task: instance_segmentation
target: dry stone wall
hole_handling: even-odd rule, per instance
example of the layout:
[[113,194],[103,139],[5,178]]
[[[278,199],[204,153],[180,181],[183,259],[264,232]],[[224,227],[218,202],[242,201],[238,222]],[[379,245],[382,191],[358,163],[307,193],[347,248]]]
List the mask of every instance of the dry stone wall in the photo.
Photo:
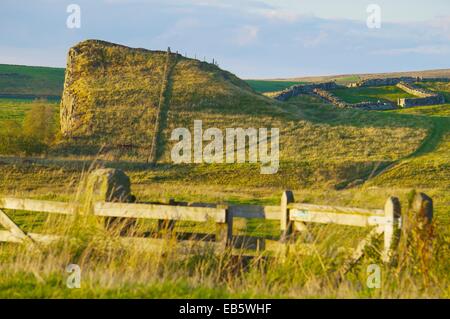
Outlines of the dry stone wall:
[[406,92],[412,95],[414,95],[420,97],[428,97],[437,95],[437,94],[429,90],[415,86],[409,83],[403,82],[401,82],[396,85],[396,86]]
[[361,81],[348,84],[347,87],[360,87],[379,86],[389,86],[396,85],[401,82],[415,82],[421,79],[414,77],[398,77],[396,78],[379,78],[363,80]]
[[398,105],[405,108],[417,106],[433,105],[444,104],[445,100],[443,96],[441,95],[437,95],[435,96],[420,98],[403,98],[398,100]]
[[[413,83],[422,81],[427,82],[433,79],[427,79],[416,77],[398,77],[396,78],[383,78],[369,79],[349,84],[345,86],[339,85],[335,82],[327,82],[315,84],[296,85],[275,94],[272,97],[280,101],[285,101],[301,94],[312,94],[317,96],[339,108],[353,108],[365,110],[388,110],[395,109],[396,105],[390,102],[380,101],[374,102],[368,101],[357,103],[348,103],[342,100],[330,92],[330,90],[348,87],[392,86],[395,85],[399,88],[412,95],[418,96],[418,98],[404,98],[398,99],[398,106],[403,107],[409,107],[423,105],[428,105],[441,104],[445,103],[445,99],[442,95],[426,89],[414,86]],[[449,78],[437,78],[433,80],[449,83]]]
[[314,92],[317,95],[328,102],[339,108],[349,108],[365,110],[388,110],[395,109],[395,107],[392,103],[377,101],[379,102],[372,102],[366,101],[368,102],[352,103],[347,103],[343,101],[332,93],[325,90],[319,89],[315,89]]
[[324,83],[313,84],[297,85],[291,86],[291,87],[280,92],[274,96],[275,99],[281,101],[285,101],[292,97],[299,96],[297,95],[304,94],[312,94],[315,89],[330,90],[338,88],[343,86],[338,85],[334,82],[326,82]]
[[401,82],[397,84],[399,88],[412,95],[418,96],[418,98],[404,98],[398,99],[398,105],[402,107],[409,107],[427,105],[432,105],[441,104],[445,103],[445,99],[442,95],[426,89],[415,86],[410,83]]

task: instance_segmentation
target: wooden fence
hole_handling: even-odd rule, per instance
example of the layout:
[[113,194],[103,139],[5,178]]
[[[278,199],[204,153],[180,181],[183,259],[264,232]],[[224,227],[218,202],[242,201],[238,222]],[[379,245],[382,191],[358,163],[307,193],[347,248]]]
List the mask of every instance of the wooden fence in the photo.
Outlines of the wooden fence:
[[[158,220],[159,230],[163,227],[173,229],[175,223],[180,221],[203,222],[212,222],[216,224],[216,228],[209,240],[199,237],[176,241],[180,249],[185,249],[195,243],[202,245],[209,245],[218,251],[228,248],[251,248],[261,250],[276,251],[293,243],[298,232],[308,231],[307,224],[312,223],[344,225],[358,227],[368,227],[372,228],[366,238],[360,242],[344,267],[348,270],[362,257],[366,246],[371,243],[373,239],[384,235],[384,240],[382,252],[382,259],[387,262],[391,257],[401,225],[401,209],[399,200],[393,196],[387,199],[383,209],[368,209],[295,203],[293,193],[289,191],[284,191],[279,206],[239,205],[219,205],[200,203],[177,203],[172,201],[167,204],[120,203],[112,202],[95,202],[92,207],[92,215],[104,217],[117,217],[125,219],[149,219]],[[43,212],[53,214],[75,215],[79,210],[78,204],[72,203],[13,198],[0,198],[0,224],[7,230],[0,230],[0,242],[25,243],[50,243],[60,238],[58,236],[33,233],[28,233],[22,230],[3,210],[16,210],[32,212]],[[276,220],[280,222],[280,240],[274,240],[253,238],[253,242],[247,238],[239,240],[239,236],[233,235],[233,218]],[[142,238],[121,236],[121,241],[128,245],[136,245],[140,248],[147,249],[161,249],[163,238]],[[414,206],[416,211],[431,220],[432,216],[432,199],[419,192],[414,201]]]

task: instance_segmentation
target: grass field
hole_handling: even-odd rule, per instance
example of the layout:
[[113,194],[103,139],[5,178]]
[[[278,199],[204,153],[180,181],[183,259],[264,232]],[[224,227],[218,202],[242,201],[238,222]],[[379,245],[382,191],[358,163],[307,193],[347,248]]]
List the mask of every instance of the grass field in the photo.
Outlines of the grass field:
[[398,98],[414,98],[414,96],[400,89],[395,86],[386,86],[384,87],[366,87],[350,88],[346,88],[331,90],[332,93],[344,101],[348,103],[357,103],[367,101],[388,101],[396,103]]
[[[387,197],[393,195],[399,197],[406,213],[409,194],[414,188],[433,197],[435,209],[435,232],[428,247],[416,233],[406,238],[399,251],[398,265],[382,266],[383,280],[381,289],[368,289],[365,285],[367,265],[380,262],[376,254],[368,254],[339,286],[333,285],[332,276],[348,253],[365,235],[367,231],[346,227],[324,226],[312,227],[317,239],[317,251],[309,257],[293,252],[285,258],[275,258],[265,262],[259,257],[246,267],[237,269],[232,258],[225,254],[213,255],[209,250],[186,256],[176,255],[170,241],[162,254],[149,254],[135,249],[126,249],[117,243],[117,233],[105,231],[101,221],[81,217],[75,220],[55,219],[43,214],[6,211],[26,231],[67,234],[74,238],[33,252],[21,246],[0,244],[0,297],[39,298],[87,298],[91,297],[144,298],[257,298],[315,298],[319,297],[368,298],[450,297],[450,235],[450,175],[450,104],[384,112],[371,112],[356,110],[338,110],[313,97],[300,95],[286,103],[274,102],[259,96],[256,100],[243,88],[232,88],[241,92],[239,104],[230,96],[224,94],[229,104],[219,103],[215,105],[196,103],[191,108],[182,94],[174,95],[174,107],[167,113],[168,125],[163,131],[165,142],[158,165],[147,164],[131,156],[118,157],[114,154],[84,155],[66,154],[55,145],[49,154],[31,158],[8,156],[0,156],[0,195],[67,201],[78,201],[81,182],[86,173],[94,167],[110,167],[123,169],[132,179],[132,191],[140,201],[166,201],[170,198],[182,201],[279,205],[282,190],[292,189],[298,202],[370,208],[382,208]],[[179,126],[191,128],[193,119],[202,119],[204,127],[226,128],[231,122],[235,126],[280,127],[280,171],[273,175],[261,175],[257,164],[200,164],[172,165],[169,154],[172,145],[167,136],[172,129]],[[0,125],[8,120],[21,122],[31,100],[0,99]],[[398,92],[388,87],[371,90],[346,89],[342,94],[354,102],[361,98],[396,99]],[[251,220],[241,228],[236,226],[236,234],[278,236],[279,224]],[[65,268],[70,262],[82,266],[82,289],[70,290],[65,287]],[[175,92],[195,92],[194,84],[205,79],[198,74],[190,74],[188,87],[175,87]],[[176,70],[175,77],[183,78],[191,65],[187,62]],[[430,88],[449,95],[450,88],[442,84],[432,84]],[[211,97],[220,83],[216,82],[215,86],[207,86],[201,97]],[[147,230],[153,226],[139,221],[140,231]]]
[[[26,112],[30,110],[32,106],[34,99],[20,99],[14,98],[16,99],[6,98],[0,98],[0,123],[6,121],[12,121],[20,123],[22,122],[25,116]],[[57,100],[51,100],[46,102],[47,103],[54,105],[55,109],[59,109],[59,105]]]
[[291,86],[300,84],[304,84],[306,82],[292,81],[281,81],[259,80],[246,80],[246,81],[256,92],[263,93],[269,92],[280,91],[290,87]]
[[64,78],[64,68],[58,68],[26,66],[0,64],[0,97],[25,97],[30,98],[41,97],[57,99],[61,96],[63,90]]

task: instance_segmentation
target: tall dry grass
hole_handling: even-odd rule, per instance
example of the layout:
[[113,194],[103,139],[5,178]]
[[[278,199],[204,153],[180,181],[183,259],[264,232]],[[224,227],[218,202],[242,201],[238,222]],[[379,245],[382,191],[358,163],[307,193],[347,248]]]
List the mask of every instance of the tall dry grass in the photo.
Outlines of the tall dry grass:
[[[82,204],[78,213],[71,216],[48,216],[40,229],[40,233],[60,235],[60,239],[48,245],[38,244],[0,244],[0,297],[63,298],[107,298],[111,297],[154,298],[193,298],[242,297],[309,298],[448,298],[450,283],[449,259],[450,253],[450,239],[444,225],[435,222],[426,226],[409,210],[405,215],[403,231],[392,263],[388,265],[381,262],[379,256],[381,242],[376,242],[367,250],[364,259],[340,280],[336,280],[342,265],[358,242],[366,235],[366,230],[330,225],[313,225],[309,227],[310,236],[299,236],[297,242],[284,251],[271,255],[265,252],[254,253],[252,258],[247,258],[243,252],[226,250],[216,251],[211,246],[195,245],[180,245],[167,229],[163,233],[159,250],[148,251],[143,244],[146,239],[126,244],[121,236],[123,225],[105,226],[105,220],[89,214],[90,198],[85,192],[86,173],[80,182],[75,201]],[[82,268],[81,289],[70,289],[65,286],[68,275],[65,270],[69,264],[77,264]],[[139,222],[126,232],[128,237],[137,237],[146,234],[152,238],[157,232],[155,223]],[[367,284],[369,273],[367,267],[372,264],[380,265],[381,273],[381,287],[369,288]],[[265,231],[262,225],[254,231]],[[214,234],[214,228],[210,227],[210,233]]]

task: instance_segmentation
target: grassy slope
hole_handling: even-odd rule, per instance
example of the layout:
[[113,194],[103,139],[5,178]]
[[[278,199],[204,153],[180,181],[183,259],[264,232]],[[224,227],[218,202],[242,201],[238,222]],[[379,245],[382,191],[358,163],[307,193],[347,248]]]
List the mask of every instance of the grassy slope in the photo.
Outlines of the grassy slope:
[[0,96],[19,97],[50,97],[56,99],[61,96],[63,90],[64,76],[64,68],[58,68],[25,66],[0,64]]
[[[449,169],[449,105],[416,108],[391,112],[369,112],[353,110],[335,110],[310,97],[298,97],[285,104],[271,102],[244,89],[239,100],[233,99],[221,85],[202,91],[209,99],[200,98],[193,105],[185,103],[187,99],[181,92],[196,96],[198,86],[210,80],[201,72],[192,74],[188,59],[174,72],[173,91],[168,117],[168,126],[165,131],[166,138],[172,127],[192,125],[193,119],[203,119],[204,127],[275,126],[281,127],[281,168],[279,174],[268,176],[260,175],[258,165],[197,165],[171,166],[168,159],[169,143],[162,150],[161,163],[155,167],[135,162],[107,161],[98,164],[124,169],[132,178],[134,192],[140,200],[166,200],[170,198],[198,201],[277,204],[283,188],[293,188],[296,201],[375,208],[380,208],[389,194],[399,196],[405,208],[407,194],[412,187],[424,190],[435,199],[436,219],[448,223],[450,200],[448,195]],[[37,285],[40,279],[28,273],[15,272],[9,277],[1,277],[0,286],[3,296],[34,297],[185,297],[257,297],[282,296],[286,297],[343,296],[371,297],[373,292],[358,288],[338,293],[333,290],[302,290],[303,278],[288,278],[289,273],[300,277],[302,272],[294,271],[306,266],[310,275],[323,274],[318,260],[302,258],[304,265],[294,260],[290,271],[285,264],[271,268],[281,270],[269,272],[266,281],[261,281],[259,272],[248,275],[246,281],[226,282],[194,277],[185,278],[188,264],[167,262],[167,270],[157,268],[163,273],[176,273],[175,278],[147,275],[149,259],[132,257],[115,261],[99,275],[94,268],[88,268],[85,279],[87,286],[78,291],[68,291],[57,269],[40,272],[46,285]],[[89,169],[91,158],[35,159],[32,163],[14,158],[0,158],[0,193],[49,199],[72,199],[82,171]],[[357,179],[367,179],[378,166],[394,164],[391,168],[362,185],[336,191],[336,185]],[[14,217],[23,226],[35,229],[36,224],[20,214]],[[336,232],[335,244],[350,233],[358,238],[355,230],[351,229],[340,235]],[[124,262],[137,271],[121,277]],[[337,261],[334,255],[323,258],[327,268]],[[401,289],[401,296],[415,293]],[[189,82],[176,81],[186,78],[188,74]],[[144,271],[143,277],[132,275]],[[8,272],[8,263],[4,262],[4,269]],[[260,282],[262,286],[255,286],[254,282]],[[146,284],[136,285],[144,280]]]
[[[78,53],[71,59],[70,76],[71,81],[68,90],[72,95],[77,97],[76,117],[80,118],[80,125],[71,131],[72,136],[87,138],[90,143],[113,145],[132,144],[146,150],[150,148],[160,95],[166,52],[134,49],[109,43],[94,41],[84,41],[72,49]],[[179,109],[192,110],[209,108],[213,110],[231,109],[238,106],[238,101],[243,101],[254,92],[247,84],[230,73],[221,70],[216,66],[196,60],[188,59],[176,54],[171,54],[171,64],[167,95],[171,109],[174,105]],[[264,104],[269,104],[268,99]]]

